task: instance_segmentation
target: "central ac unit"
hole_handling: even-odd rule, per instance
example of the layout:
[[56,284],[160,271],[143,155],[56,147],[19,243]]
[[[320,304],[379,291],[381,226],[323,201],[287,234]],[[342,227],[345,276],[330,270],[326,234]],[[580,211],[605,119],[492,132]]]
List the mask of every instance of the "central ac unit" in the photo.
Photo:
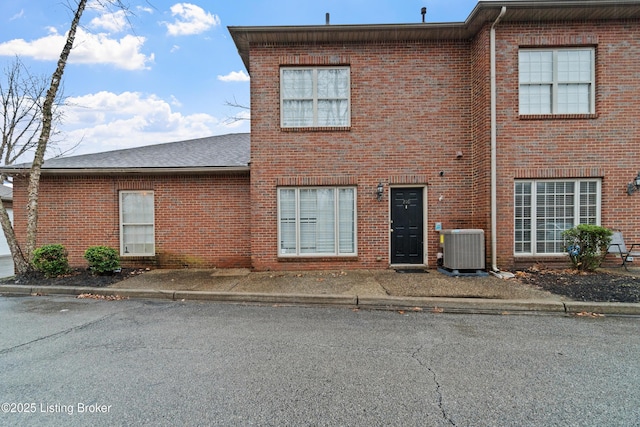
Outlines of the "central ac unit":
[[462,270],[484,270],[485,266],[485,256],[484,231],[480,229],[451,229],[442,231],[440,236],[443,256],[443,268],[457,271]]

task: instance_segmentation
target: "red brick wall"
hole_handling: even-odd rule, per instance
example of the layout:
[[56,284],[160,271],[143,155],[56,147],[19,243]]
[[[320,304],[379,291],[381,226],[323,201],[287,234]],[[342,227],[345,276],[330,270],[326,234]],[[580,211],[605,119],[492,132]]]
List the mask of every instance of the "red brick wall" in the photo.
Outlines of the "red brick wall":
[[[487,266],[490,266],[490,110],[489,23],[469,42],[346,44],[338,46],[253,46],[251,50],[252,130],[252,264],[259,269],[324,268],[385,268],[389,263],[388,185],[384,202],[377,203],[373,194],[378,181],[393,185],[412,183],[426,186],[428,264],[434,266],[438,245],[433,223],[441,222],[444,228],[482,228],[486,231]],[[619,229],[630,239],[640,240],[639,195],[626,196],[626,185],[640,169],[638,155],[640,104],[640,62],[640,25],[636,22],[597,22],[512,25],[501,23],[497,28],[497,207],[497,258],[500,269],[514,268],[516,261],[536,262],[513,256],[513,188],[515,179],[537,178],[602,178],[602,226]],[[331,185],[341,181],[355,184],[358,190],[358,259],[305,260],[294,263],[278,260],[276,187],[285,182],[291,185],[313,183]],[[575,46],[596,45],[596,116],[525,119],[518,116],[518,47]],[[346,131],[284,131],[279,128],[279,66],[300,65],[351,65],[351,128]],[[463,159],[456,159],[455,151],[463,151]]]
[[[321,46],[254,46],[251,50],[252,131],[251,178],[252,210],[252,264],[257,269],[362,268],[386,268],[389,264],[389,185],[423,185],[427,187],[426,197],[427,215],[425,242],[429,265],[435,266],[438,247],[438,233],[434,231],[434,222],[441,222],[444,228],[468,227],[472,223],[473,205],[469,203],[472,195],[472,133],[470,43],[441,41],[429,43],[392,43]],[[287,184],[335,185],[340,182],[357,184],[358,240],[358,259],[329,259],[292,262],[277,259],[277,186]],[[349,130],[292,132],[280,130],[279,91],[279,73],[280,65],[323,64],[351,65],[351,126]],[[383,202],[376,202],[375,190],[379,180],[386,185]],[[455,156],[458,150],[463,153],[462,159]]]
[[[498,259],[500,267],[512,267],[515,263],[513,252],[513,181],[520,178],[602,178],[602,226],[622,230],[627,240],[640,240],[640,199],[638,194],[631,196],[626,195],[626,186],[640,169],[640,125],[638,119],[640,115],[640,22],[565,23],[521,26],[500,24],[497,29],[498,129]],[[518,46],[534,47],[584,46],[596,46],[596,117],[585,116],[531,120],[521,119],[518,115]]]
[[490,101],[491,97],[490,76],[490,58],[489,25],[486,25],[476,36],[471,45],[472,106],[472,120],[471,124],[473,142],[472,151],[472,163],[471,168],[473,172],[472,183],[473,193],[469,202],[473,204],[472,222],[466,226],[485,230],[485,253],[487,257],[486,266],[490,267],[491,251],[491,169],[491,116]]
[[[149,258],[121,258],[124,266],[149,266],[161,268],[202,267],[250,267],[249,180],[248,174],[225,175],[143,176],[130,177],[100,176],[42,176],[40,191],[39,210],[38,245],[61,242],[67,249],[71,266],[87,266],[82,254],[91,245],[106,245],[119,249],[119,204],[118,195],[120,190],[153,190],[155,206],[155,232],[156,256]],[[26,226],[26,216],[21,207],[26,206],[26,180],[18,176],[14,181],[15,230],[20,241],[24,242]]]

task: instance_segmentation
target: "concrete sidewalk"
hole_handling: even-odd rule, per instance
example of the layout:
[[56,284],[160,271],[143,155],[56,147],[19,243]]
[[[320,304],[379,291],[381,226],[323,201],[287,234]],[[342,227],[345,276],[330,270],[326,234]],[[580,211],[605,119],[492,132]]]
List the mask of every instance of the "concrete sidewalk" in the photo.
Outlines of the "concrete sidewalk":
[[365,270],[286,272],[251,272],[245,269],[199,269],[161,270],[148,271],[131,277],[106,288],[82,287],[27,287],[16,285],[0,285],[0,294],[75,295],[86,293],[97,295],[116,295],[132,298],[155,298],[171,300],[203,300],[242,303],[323,305],[338,305],[372,309],[425,310],[436,312],[501,313],[535,312],[540,313],[589,313],[627,315],[640,315],[640,304],[578,302],[526,285],[515,279],[503,279],[492,276],[484,277],[451,277],[436,270],[430,270],[420,273],[400,273],[393,270]]

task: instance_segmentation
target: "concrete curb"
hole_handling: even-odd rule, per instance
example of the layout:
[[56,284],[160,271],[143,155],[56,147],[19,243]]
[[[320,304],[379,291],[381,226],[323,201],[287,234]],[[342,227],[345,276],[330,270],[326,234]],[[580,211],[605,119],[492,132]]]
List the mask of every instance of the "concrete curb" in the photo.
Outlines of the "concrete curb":
[[416,308],[427,309],[433,312],[450,312],[483,313],[536,312],[565,313],[565,308],[562,302],[543,300],[509,300],[474,298],[419,297],[371,297],[363,296],[358,299],[358,307],[369,308],[407,309]]
[[353,295],[334,295],[328,294],[324,295],[308,294],[289,294],[267,293],[245,293],[223,292],[193,291],[175,291],[174,296],[174,300],[203,300],[225,302],[240,302],[253,303],[276,304],[326,305],[350,305],[355,306],[357,303],[357,296]]
[[[22,289],[17,289],[14,293],[26,295],[68,295],[75,296],[83,294],[89,294],[105,296],[111,296],[118,295],[124,297],[140,299],[164,299],[173,300],[174,291],[166,291],[142,289],[130,290],[121,290],[123,291],[106,288],[85,287],[63,286],[52,286],[30,287],[23,286]],[[0,294],[5,293],[6,286],[0,284]],[[9,285],[15,288],[19,288],[19,285]]]
[[0,295],[8,294],[15,295],[63,295],[76,296],[85,293],[104,296],[118,296],[136,299],[193,300],[223,302],[271,304],[349,306],[366,309],[403,310],[429,310],[435,313],[477,313],[500,314],[537,313],[573,314],[586,312],[608,315],[625,315],[640,316],[640,303],[620,303],[541,300],[513,300],[470,298],[424,297],[397,297],[391,296],[359,295],[252,293],[135,289],[122,289],[62,286],[51,286],[31,287],[19,285],[0,285]]
[[640,315],[640,304],[636,303],[621,303],[599,302],[583,302],[572,301],[568,302],[565,302],[566,312],[571,314],[587,312],[608,315],[629,315],[636,316]]
[[18,285],[0,285],[0,294],[29,295],[70,295],[75,296],[86,293],[105,296],[118,296],[137,299],[199,300],[226,302],[238,302],[276,304],[276,303],[287,304],[338,305],[357,305],[357,295],[335,295],[262,293],[248,293],[205,291],[163,290],[137,289],[120,289],[70,286],[47,286],[33,287]]

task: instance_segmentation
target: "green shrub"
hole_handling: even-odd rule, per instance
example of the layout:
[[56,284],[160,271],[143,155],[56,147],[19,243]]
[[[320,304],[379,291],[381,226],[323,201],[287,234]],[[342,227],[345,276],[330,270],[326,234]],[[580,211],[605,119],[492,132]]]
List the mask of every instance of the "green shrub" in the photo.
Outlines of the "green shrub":
[[612,231],[603,227],[593,225],[581,224],[562,233],[564,241],[564,246],[570,257],[573,267],[579,270],[586,271],[593,271],[600,267],[607,253],[611,241]]
[[90,269],[97,274],[110,274],[121,267],[118,253],[115,249],[105,246],[94,246],[87,249],[84,254],[84,258],[88,261]]
[[34,250],[33,255],[33,264],[36,269],[41,272],[47,277],[55,277],[69,273],[71,271],[68,262],[68,254],[64,246],[60,244],[50,244],[48,245],[44,245]]

